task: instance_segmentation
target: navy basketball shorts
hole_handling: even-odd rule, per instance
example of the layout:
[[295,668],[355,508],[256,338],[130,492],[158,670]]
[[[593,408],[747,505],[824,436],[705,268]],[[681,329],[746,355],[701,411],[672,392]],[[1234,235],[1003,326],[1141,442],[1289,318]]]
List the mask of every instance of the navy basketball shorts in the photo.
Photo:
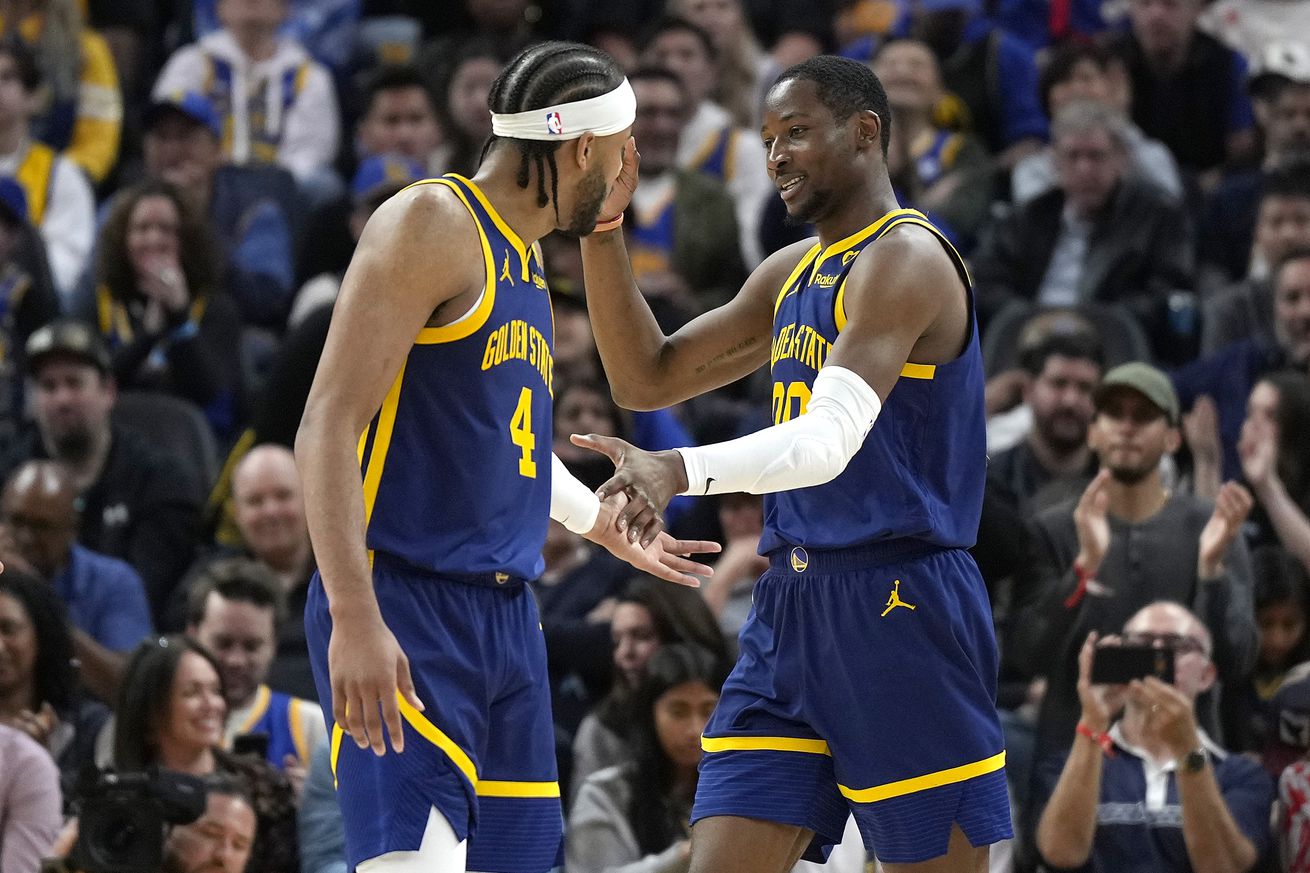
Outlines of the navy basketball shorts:
[[418,851],[432,806],[445,816],[459,839],[468,839],[467,869],[495,873],[542,873],[562,864],[563,828],[544,640],[535,600],[521,579],[497,583],[496,574],[441,577],[377,555],[373,567],[374,587],[383,618],[409,660],[410,670],[423,711],[402,703],[405,751],[377,756],[369,749],[360,750],[333,720],[327,654],[332,625],[325,592],[317,572],[311,581],[306,610],[306,629],[316,685],[327,724],[331,726],[331,758],[343,818],[349,866],[393,851]]
[[753,608],[739,636],[740,654],[702,739],[704,752],[692,821],[725,814],[803,826],[816,834],[804,858],[819,861],[841,838],[847,815],[854,814],[866,846],[884,862],[913,863],[945,854],[955,822],[975,847],[1012,837],[1004,764],[1003,737],[995,706],[998,658],[986,588],[972,559],[965,550],[945,550],[910,540],[840,551],[779,550],[755,588]]

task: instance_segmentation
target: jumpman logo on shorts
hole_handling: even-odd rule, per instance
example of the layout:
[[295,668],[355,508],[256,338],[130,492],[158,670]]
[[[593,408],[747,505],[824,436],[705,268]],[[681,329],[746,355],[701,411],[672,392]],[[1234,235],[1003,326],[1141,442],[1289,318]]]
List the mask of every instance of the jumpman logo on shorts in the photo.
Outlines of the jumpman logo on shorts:
[[893,582],[893,588],[885,605],[886,607],[880,617],[885,617],[896,607],[905,607],[912,611],[916,609],[915,605],[902,601],[899,596],[899,586],[902,582],[898,579]]

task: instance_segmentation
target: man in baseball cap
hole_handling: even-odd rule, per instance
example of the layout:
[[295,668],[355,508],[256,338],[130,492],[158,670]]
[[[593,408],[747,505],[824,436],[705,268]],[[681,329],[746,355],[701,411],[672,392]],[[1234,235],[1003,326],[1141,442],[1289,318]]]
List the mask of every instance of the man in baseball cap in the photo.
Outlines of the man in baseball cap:
[[1125,391],[1134,392],[1142,397],[1164,417],[1170,428],[1177,428],[1180,421],[1180,404],[1171,382],[1164,372],[1144,362],[1131,362],[1117,366],[1106,373],[1094,395],[1094,401],[1098,414],[1104,410],[1114,398],[1121,396]]

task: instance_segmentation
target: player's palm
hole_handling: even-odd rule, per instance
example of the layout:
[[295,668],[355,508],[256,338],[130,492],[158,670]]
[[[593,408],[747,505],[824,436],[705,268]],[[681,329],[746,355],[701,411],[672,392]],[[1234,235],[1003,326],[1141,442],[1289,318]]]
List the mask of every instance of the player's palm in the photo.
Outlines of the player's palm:
[[407,658],[393,635],[379,616],[363,615],[335,621],[328,647],[329,674],[332,686],[334,720],[352,737],[361,749],[370,747],[378,757],[386,753],[383,724],[397,753],[404,751],[403,725],[397,697],[403,696],[409,704],[420,711],[424,708],[414,689]]
[[603,500],[597,520],[587,538],[603,546],[613,554],[636,568],[673,583],[696,587],[701,583],[697,577],[713,576],[713,568],[689,559],[688,555],[720,552],[721,546],[717,543],[707,541],[677,540],[663,530],[644,548],[631,540],[625,531],[619,529],[616,523],[621,511],[628,502],[626,495],[620,492]]
[[606,220],[616,217],[628,207],[637,186],[640,155],[636,148],[634,138],[630,137],[623,149],[621,170],[600,210],[599,219]]

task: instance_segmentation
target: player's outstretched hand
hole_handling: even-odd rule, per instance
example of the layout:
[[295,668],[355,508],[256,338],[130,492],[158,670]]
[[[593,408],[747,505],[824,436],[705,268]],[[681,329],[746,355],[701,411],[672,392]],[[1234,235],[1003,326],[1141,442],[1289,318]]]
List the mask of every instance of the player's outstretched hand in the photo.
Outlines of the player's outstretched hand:
[[573,434],[570,439],[574,444],[606,455],[616,465],[615,475],[600,486],[596,494],[603,501],[612,495],[623,492],[629,501],[619,512],[616,524],[620,532],[626,531],[629,539],[645,548],[654,542],[663,525],[660,515],[673,496],[687,489],[685,465],[677,451],[646,452],[618,438],[593,434],[583,435]]
[[383,724],[396,753],[404,752],[403,724],[399,703],[401,696],[411,706],[420,711],[424,708],[415,691],[407,658],[393,635],[377,612],[335,618],[328,648],[329,672],[332,689],[334,719],[354,740],[360,749],[371,747],[375,755],[382,756],[386,751]]
[[636,568],[673,583],[699,588],[701,577],[713,576],[713,568],[690,559],[688,555],[714,553],[721,551],[721,545],[712,541],[680,540],[661,530],[649,545],[643,547],[631,541],[616,525],[616,520],[628,502],[626,494],[619,492],[603,500],[597,520],[587,538],[605,547],[613,554]]

